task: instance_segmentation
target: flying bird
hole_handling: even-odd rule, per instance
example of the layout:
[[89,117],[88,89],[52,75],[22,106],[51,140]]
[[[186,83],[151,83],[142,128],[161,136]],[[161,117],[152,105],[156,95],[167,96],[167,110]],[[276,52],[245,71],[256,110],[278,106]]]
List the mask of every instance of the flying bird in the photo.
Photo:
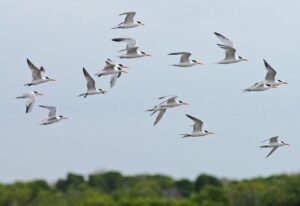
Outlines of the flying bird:
[[102,94],[105,94],[107,91],[100,89],[96,89],[95,82],[94,80],[86,70],[83,66],[83,72],[87,82],[87,92],[77,95],[80,97],[80,96],[84,96],[85,99],[88,95]]
[[193,130],[191,134],[181,134],[183,138],[190,137],[196,137],[210,135],[215,133],[211,132],[210,132],[206,130],[204,130],[204,126],[203,121],[202,121],[199,119],[190,115],[186,114],[187,117],[191,119],[194,123],[193,126]]
[[154,126],[159,122],[164,114],[168,108],[172,108],[177,107],[183,105],[188,105],[188,103],[186,103],[180,100],[177,100],[177,96],[171,96],[167,95],[167,96],[160,97],[157,99],[165,99],[164,101],[157,105],[152,109],[145,110],[148,112],[153,112],[150,114],[151,116],[157,112],[159,112],[154,123]]
[[23,95],[15,97],[19,99],[23,99],[25,98],[27,99],[26,104],[26,108],[25,112],[28,113],[30,113],[32,111],[35,101],[35,96],[43,95],[43,93],[35,91],[30,91],[32,92],[24,93]]
[[106,60],[106,64],[104,68],[100,73],[98,73],[94,74],[98,77],[109,75],[111,75],[110,85],[111,87],[112,88],[115,84],[117,80],[121,75],[123,73],[128,73],[128,66],[122,65],[124,64],[119,64],[115,63],[110,59],[109,58]]
[[111,29],[116,29],[120,28],[124,29],[137,27],[140,26],[144,26],[144,24],[140,21],[135,21],[134,18],[135,14],[136,16],[136,12],[124,12],[126,13],[122,13],[118,16],[125,15],[126,15],[124,22],[122,22],[116,26]]
[[269,144],[263,145],[259,147],[262,148],[272,148],[268,155],[267,154],[266,158],[270,156],[276,149],[282,146],[290,146],[290,145],[282,141],[279,141],[278,138],[280,137],[276,136],[274,137],[272,137],[263,141],[264,142],[269,141]]
[[68,119],[68,118],[61,115],[56,115],[57,108],[53,106],[38,105],[42,108],[48,109],[49,111],[48,116],[49,117],[43,120],[42,121],[40,125],[47,125],[55,123],[60,121],[64,119]]
[[216,32],[213,33],[217,36],[217,38],[223,43],[221,44],[217,44],[219,47],[225,50],[225,58],[219,62],[217,63],[220,64],[227,64],[236,63],[242,61],[247,61],[249,60],[240,56],[236,56],[236,49],[232,41],[227,38],[221,34]]
[[125,51],[131,48],[137,47],[137,40],[133,38],[113,38],[112,41],[117,42],[121,42],[126,43],[126,48],[124,49],[118,51],[120,52]]
[[267,74],[266,74],[264,83],[270,84],[271,85],[278,86],[282,84],[288,84],[288,82],[277,79],[279,80],[276,80],[275,77],[277,73],[275,69],[273,69],[271,65],[264,59],[263,59],[265,67],[267,71]]
[[190,58],[191,54],[190,52],[176,52],[174,53],[170,53],[167,55],[181,55],[180,62],[176,64],[171,65],[173,66],[182,67],[190,67],[198,64],[202,64],[202,62],[195,60],[191,60],[190,62]]
[[256,83],[250,87],[243,90],[241,91],[246,92],[251,92],[253,91],[258,92],[268,90],[272,88],[277,88],[277,86],[263,83]]
[[44,68],[42,66],[39,70],[29,59],[27,59],[27,63],[31,71],[32,75],[32,80],[31,82],[24,85],[25,86],[30,86],[39,84],[44,83],[51,81],[55,81],[55,80],[46,76],[46,72]]

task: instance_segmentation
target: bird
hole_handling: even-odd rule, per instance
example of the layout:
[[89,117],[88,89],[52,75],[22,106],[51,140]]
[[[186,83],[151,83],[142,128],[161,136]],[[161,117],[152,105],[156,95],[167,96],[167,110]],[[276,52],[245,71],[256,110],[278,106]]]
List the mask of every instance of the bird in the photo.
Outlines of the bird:
[[119,56],[119,58],[123,59],[124,58],[128,59],[135,58],[150,56],[152,56],[152,55],[142,51],[138,51],[138,47],[134,47],[126,49],[127,52],[124,54]]
[[111,75],[110,85],[111,89],[115,84],[117,80],[121,75],[123,73],[128,73],[128,69],[129,67],[122,64],[118,64],[113,62],[112,60],[108,58],[105,62],[106,62],[106,64],[104,68],[100,73],[96,73],[95,76],[99,77],[109,75]]
[[266,158],[270,156],[278,147],[285,146],[289,146],[291,145],[286,143],[282,141],[280,141],[278,140],[279,136],[276,136],[272,137],[261,142],[264,142],[269,141],[269,144],[259,146],[261,147],[259,148],[272,148],[268,155],[267,154]]
[[167,55],[181,55],[180,62],[176,64],[171,65],[173,66],[182,67],[189,67],[199,64],[203,64],[202,62],[195,60],[191,60],[190,62],[190,58],[191,54],[190,52],[176,52],[174,53],[170,53]]
[[43,121],[39,124],[42,125],[47,125],[55,123],[60,121],[64,119],[68,119],[68,118],[61,115],[56,115],[57,108],[53,106],[38,105],[40,106],[38,107],[44,108],[49,110],[48,117],[47,119],[41,120]]
[[30,113],[32,111],[35,101],[35,96],[39,96],[44,94],[43,93],[36,91],[32,91],[30,92],[22,94],[24,95],[18,96],[15,98],[20,99],[26,98],[27,99],[26,104],[26,108],[25,112],[28,113]]
[[167,99],[165,100],[159,104],[155,106],[151,109],[145,110],[148,112],[153,112],[149,115],[151,116],[157,112],[159,112],[154,123],[154,126],[158,123],[168,108],[172,108],[177,107],[183,105],[188,105],[188,103],[186,103],[180,100],[177,100],[177,97],[179,96],[172,96],[169,95],[161,97],[157,98],[159,99]]
[[77,95],[80,97],[80,96],[84,96],[85,99],[88,95],[102,94],[106,94],[104,93],[108,92],[102,89],[96,89],[95,82],[94,80],[86,70],[83,66],[83,72],[87,82],[87,92]]
[[115,38],[111,40],[117,42],[123,42],[127,43],[126,48],[119,51],[119,52],[126,51],[126,53],[122,55],[119,56],[119,58],[128,58],[126,59],[132,58],[136,58],[148,56],[153,56],[142,51],[138,51],[137,40],[136,40],[132,38]]
[[117,42],[122,42],[126,43],[126,48],[121,50],[118,51],[120,52],[125,51],[130,48],[136,47],[137,45],[137,40],[133,38],[113,38],[112,41]]
[[246,92],[250,92],[254,91],[256,92],[263,91],[273,88],[277,88],[277,86],[263,83],[256,83],[250,87],[243,90],[241,91]]
[[183,138],[190,137],[196,137],[210,135],[214,134],[214,132],[212,132],[205,130],[204,129],[203,121],[202,121],[199,119],[190,115],[186,114],[187,117],[190,118],[193,122],[194,120],[193,129],[193,130],[191,134],[181,134]]
[[267,73],[265,77],[265,81],[262,82],[272,85],[277,86],[284,84],[288,84],[288,82],[277,79],[279,80],[276,80],[275,77],[277,73],[275,69],[273,69],[271,65],[264,59],[263,59],[265,67],[267,71]]
[[140,26],[144,26],[144,24],[140,21],[135,21],[134,18],[135,14],[136,16],[136,12],[127,12],[119,14],[119,16],[124,15],[126,15],[124,22],[122,22],[116,26],[111,29],[116,29],[120,28],[124,29],[137,27]]
[[39,70],[29,59],[27,59],[27,63],[31,71],[32,75],[32,80],[31,82],[24,85],[25,86],[30,86],[39,84],[44,83],[51,81],[55,81],[55,80],[47,76],[46,77],[46,72],[44,68],[42,66]]
[[217,38],[224,44],[217,44],[219,47],[225,50],[225,56],[224,60],[219,61],[218,64],[227,64],[236,63],[242,61],[248,61],[248,59],[240,56],[236,56],[236,49],[232,41],[227,38],[221,34],[216,32],[213,33],[217,36]]

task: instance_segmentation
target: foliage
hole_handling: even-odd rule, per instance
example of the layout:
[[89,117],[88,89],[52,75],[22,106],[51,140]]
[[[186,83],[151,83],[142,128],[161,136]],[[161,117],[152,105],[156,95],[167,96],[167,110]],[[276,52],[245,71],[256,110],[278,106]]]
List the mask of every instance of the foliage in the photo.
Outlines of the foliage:
[[75,174],[68,174],[66,178],[62,179],[51,185],[42,180],[37,180],[25,183],[23,182],[16,182],[8,185],[0,184],[0,206],[106,206],[283,206],[296,206],[300,205],[300,175],[278,175],[265,178],[257,178],[249,180],[233,181],[221,179],[205,174],[198,176],[195,181],[186,179],[176,180],[164,175],[150,175],[124,176],[118,172],[112,171],[103,173],[93,174],[86,179],[83,176]]

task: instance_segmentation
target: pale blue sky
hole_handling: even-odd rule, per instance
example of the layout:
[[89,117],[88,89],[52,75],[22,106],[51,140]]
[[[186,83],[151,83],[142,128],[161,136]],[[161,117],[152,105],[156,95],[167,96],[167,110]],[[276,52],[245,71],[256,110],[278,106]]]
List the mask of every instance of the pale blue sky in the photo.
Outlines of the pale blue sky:
[[[167,174],[177,178],[187,177],[192,178],[204,172],[220,177],[243,178],[287,172],[296,172],[300,171],[298,125],[300,120],[299,103],[300,72],[299,67],[299,1],[281,1],[261,0],[241,1],[234,0],[220,1],[166,1],[162,0],[140,1],[100,1],[58,0],[50,1],[28,0],[30,1],[3,0],[0,9],[1,63],[2,67],[0,108],[1,106],[0,182],[44,178],[51,181],[63,176],[68,172],[87,174],[100,170],[118,170],[125,174],[156,173]],[[86,99],[78,98],[78,94],[86,90],[85,82],[82,72],[83,66],[92,74],[102,69],[106,58],[117,60],[118,51],[125,46],[109,40],[116,37],[132,37],[137,39],[142,50],[151,53],[154,57],[118,61],[130,66],[129,74],[121,77],[114,88],[106,95],[93,96]],[[30,90],[36,90],[46,93],[44,97],[38,98],[36,104],[54,105],[59,107],[59,113],[69,117],[66,121],[44,127],[37,124],[47,115],[47,111],[36,106],[31,114],[25,115],[25,101],[17,100],[14,97]],[[242,94],[241,90],[264,78],[265,74],[262,58],[264,58],[277,70],[279,79],[289,81],[289,85],[261,93]],[[179,94],[182,100],[189,102],[189,106],[169,110],[157,126],[153,127],[154,118],[143,111],[157,103],[156,98],[164,94]],[[216,30],[234,41],[241,56],[246,57],[251,61],[228,65],[212,64],[224,58],[223,51],[215,45],[219,42],[213,34]],[[38,66],[43,65],[51,77],[58,81],[28,88],[21,86],[31,80],[30,73],[26,63],[26,57]],[[202,138],[181,139],[178,134],[190,132],[192,122],[185,117],[186,113],[196,116],[204,121],[208,130],[216,131],[216,135]],[[178,61],[177,57],[167,56],[168,52],[191,51],[194,59],[202,60],[206,65],[189,68],[175,68],[167,66]],[[278,135],[293,146],[289,148],[281,148],[268,159],[264,159],[269,150],[262,150],[258,148],[260,141],[274,135]],[[146,23],[145,27],[126,30],[109,30],[123,19],[117,15],[127,11],[137,11],[136,19]],[[96,79],[99,88],[109,89],[109,77]]]

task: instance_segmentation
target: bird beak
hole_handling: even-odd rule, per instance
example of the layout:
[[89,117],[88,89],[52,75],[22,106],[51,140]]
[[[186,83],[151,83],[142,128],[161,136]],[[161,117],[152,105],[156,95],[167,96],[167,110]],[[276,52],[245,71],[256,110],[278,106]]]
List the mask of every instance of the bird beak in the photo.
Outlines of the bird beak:
[[149,54],[144,55],[146,56],[153,57],[151,56],[153,55]]
[[202,62],[198,62],[196,63],[202,65],[203,63]]
[[65,119],[69,119],[66,117],[62,118]]
[[54,79],[50,79],[50,81],[57,81]]
[[123,67],[122,71],[127,74],[128,74],[128,67]]
[[277,88],[277,86],[275,85],[270,86],[273,88]]
[[210,135],[216,134],[213,132],[208,132],[209,136]]
[[246,61],[250,61],[248,59],[245,58],[242,60]]
[[37,95],[41,96],[45,95],[43,93],[38,93]]
[[189,103],[184,103],[185,105],[189,105]]
[[145,24],[143,23],[140,24],[143,26],[145,26]]
[[283,84],[288,84],[288,82],[283,82]]

